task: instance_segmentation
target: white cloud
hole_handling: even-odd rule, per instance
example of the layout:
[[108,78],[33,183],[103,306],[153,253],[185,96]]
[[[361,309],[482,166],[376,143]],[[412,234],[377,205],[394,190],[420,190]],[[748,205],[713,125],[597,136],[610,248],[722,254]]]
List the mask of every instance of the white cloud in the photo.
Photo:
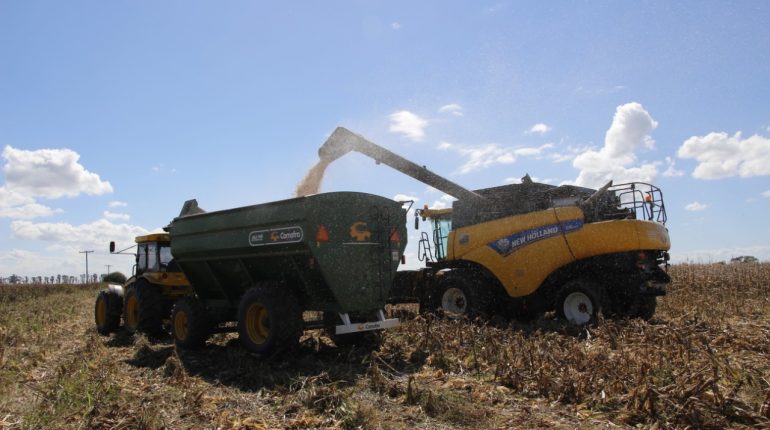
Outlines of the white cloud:
[[695,201],[686,205],[685,208],[688,211],[700,211],[705,210],[708,206],[707,204],[703,204],[699,202]]
[[654,148],[654,141],[649,134],[659,125],[639,103],[632,102],[617,107],[611,126],[606,132],[604,145],[599,151],[589,150],[577,156],[573,161],[573,166],[581,170],[575,182],[577,186],[598,187],[604,185],[607,181],[612,180],[616,183],[630,182],[634,181],[651,182],[657,175],[660,162],[645,163],[641,165],[636,165],[636,151]]
[[109,220],[116,220],[127,221],[131,218],[128,214],[120,213],[116,213],[108,211],[104,211],[103,214],[104,217]]
[[770,175],[770,139],[757,135],[743,139],[740,131],[731,136],[723,132],[712,132],[705,136],[693,136],[686,140],[676,154],[681,158],[691,158],[697,160],[698,164],[691,175],[699,179],[717,179],[736,176],[747,177]]
[[88,224],[76,225],[65,223],[34,223],[30,221],[12,221],[11,226],[12,235],[19,239],[44,241],[59,244],[75,244],[79,246],[98,247],[105,247],[110,240],[114,240],[120,243],[133,243],[135,237],[141,235],[148,234],[147,230],[141,227],[127,224],[115,224],[106,219],[101,219]]
[[439,108],[439,113],[443,113],[450,114],[456,116],[463,116],[463,109],[461,105],[454,103],[450,104],[448,104],[443,106]]
[[121,201],[112,201],[108,203],[108,206],[111,208],[126,207],[128,206],[128,203]]
[[425,129],[429,122],[414,113],[404,110],[393,113],[389,116],[390,122],[389,131],[393,133],[400,133],[411,140],[419,142],[423,140],[425,136]]
[[534,125],[526,132],[529,134],[538,134],[543,135],[549,132],[552,128],[546,124],[544,123],[538,123]]
[[770,198],[770,190],[763,192],[762,195],[763,197]]
[[38,203],[31,197],[9,189],[5,185],[0,188],[0,218],[29,219],[40,217],[50,216],[57,213],[61,213],[62,209],[53,209]]
[[392,22],[391,24],[391,28],[394,30],[399,30],[401,28],[401,24],[398,22]]
[[470,146],[451,144],[447,142],[443,142],[436,147],[440,150],[451,150],[456,152],[466,159],[465,163],[459,168],[459,173],[465,174],[477,170],[487,168],[500,164],[511,164],[515,162],[518,157],[541,157],[545,151],[554,147],[552,143],[547,143],[538,147],[526,147],[512,148],[493,143],[475,146]]
[[444,209],[450,207],[451,207],[452,202],[453,202],[457,199],[447,194],[445,194],[438,200],[434,201],[433,205],[430,206],[431,209]]
[[683,171],[676,169],[675,165],[675,161],[670,157],[666,157],[665,160],[668,166],[666,170],[663,172],[663,176],[668,177],[679,177],[685,174]]
[[398,194],[393,197],[393,200],[398,201],[413,201],[415,202],[419,200],[419,198],[415,196],[404,194]]
[[59,198],[64,196],[73,197],[82,193],[94,195],[100,195],[113,192],[110,182],[102,181],[99,175],[88,171],[78,162],[80,155],[70,149],[45,149],[32,151],[16,149],[10,146],[5,146],[2,155],[5,160],[4,172],[6,177],[6,187],[17,192],[26,194],[32,197]]

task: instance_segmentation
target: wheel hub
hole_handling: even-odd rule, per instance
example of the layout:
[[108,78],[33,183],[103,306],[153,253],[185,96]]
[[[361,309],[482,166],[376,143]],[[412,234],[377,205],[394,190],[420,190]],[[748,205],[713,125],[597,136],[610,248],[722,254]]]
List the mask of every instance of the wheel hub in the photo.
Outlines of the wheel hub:
[[449,313],[460,314],[466,314],[468,305],[466,295],[460,288],[447,288],[443,294],[441,304],[444,311]]
[[563,307],[564,315],[568,321],[574,324],[581,325],[588,323],[592,319],[594,312],[594,307],[590,297],[584,293],[579,291],[577,291],[569,294],[564,300]]

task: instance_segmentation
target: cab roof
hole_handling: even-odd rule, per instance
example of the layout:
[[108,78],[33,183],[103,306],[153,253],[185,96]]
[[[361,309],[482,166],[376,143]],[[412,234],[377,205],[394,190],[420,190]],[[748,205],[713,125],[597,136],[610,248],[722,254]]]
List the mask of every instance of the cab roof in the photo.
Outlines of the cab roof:
[[151,234],[143,236],[138,236],[134,239],[137,244],[141,243],[154,242],[170,242],[170,238],[169,234],[165,233],[154,233],[156,234]]

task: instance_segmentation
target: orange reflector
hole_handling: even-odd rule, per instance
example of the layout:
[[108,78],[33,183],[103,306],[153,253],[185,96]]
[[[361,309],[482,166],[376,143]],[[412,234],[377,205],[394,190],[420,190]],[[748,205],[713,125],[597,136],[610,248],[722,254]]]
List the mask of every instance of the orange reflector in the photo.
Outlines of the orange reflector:
[[324,242],[329,241],[329,234],[327,230],[324,225],[320,225],[315,237],[316,242]]
[[651,195],[647,194],[647,196],[645,198],[646,202],[648,202],[648,203],[652,201]]
[[390,237],[390,241],[394,243],[400,243],[400,235],[397,229],[396,228],[392,228],[391,230]]

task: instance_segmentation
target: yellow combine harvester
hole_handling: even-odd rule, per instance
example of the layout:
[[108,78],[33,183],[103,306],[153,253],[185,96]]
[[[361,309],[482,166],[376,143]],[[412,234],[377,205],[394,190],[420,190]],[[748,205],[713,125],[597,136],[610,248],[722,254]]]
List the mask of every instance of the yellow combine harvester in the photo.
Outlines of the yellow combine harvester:
[[190,284],[173,259],[171,252],[169,234],[161,233],[135,237],[136,254],[125,252],[134,246],[115,252],[115,242],[110,243],[110,253],[135,255],[136,261],[132,277],[128,279],[124,285],[109,285],[107,289],[98,294],[95,306],[95,319],[98,332],[105,335],[119,329],[122,316],[126,330],[131,333],[138,331],[156,335],[161,332],[163,321],[168,318],[174,302],[192,292]]
[[554,310],[561,317],[574,324],[584,324],[593,321],[601,310],[605,316],[651,318],[656,308],[656,297],[664,294],[670,279],[666,272],[670,242],[665,224],[666,216],[661,190],[651,184],[633,183],[612,186],[612,182],[597,190],[573,186],[555,186],[533,182],[526,175],[520,184],[470,191],[343,128],[338,128],[319,150],[320,157],[329,162],[351,151],[360,152],[457,198],[451,209],[434,210],[427,208],[415,211],[416,221],[430,219],[433,225],[433,238],[424,233],[419,243],[419,256],[427,265],[419,270],[398,272],[389,300],[393,303],[420,301],[421,308],[471,316],[498,313],[529,319],[542,312]]

